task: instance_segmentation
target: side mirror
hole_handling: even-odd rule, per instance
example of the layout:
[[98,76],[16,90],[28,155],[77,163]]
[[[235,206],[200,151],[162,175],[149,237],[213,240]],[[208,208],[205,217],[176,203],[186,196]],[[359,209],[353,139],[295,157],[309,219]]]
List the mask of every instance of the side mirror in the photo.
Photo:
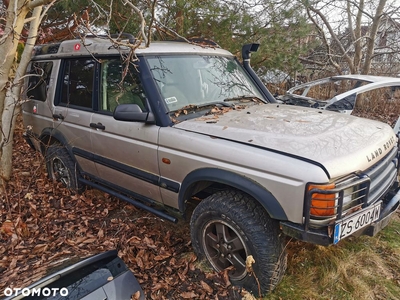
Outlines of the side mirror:
[[143,112],[139,106],[140,105],[134,104],[119,104],[115,109],[113,115],[114,119],[121,121],[138,122],[143,122],[152,124],[155,123],[155,118],[153,113],[151,112]]

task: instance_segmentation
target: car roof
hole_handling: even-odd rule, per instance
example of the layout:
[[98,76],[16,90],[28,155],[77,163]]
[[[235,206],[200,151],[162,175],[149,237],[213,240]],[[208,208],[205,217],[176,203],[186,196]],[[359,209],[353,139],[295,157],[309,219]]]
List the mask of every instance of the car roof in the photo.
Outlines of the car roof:
[[290,94],[297,90],[314,86],[330,82],[341,80],[352,80],[368,82],[368,84],[375,84],[383,86],[395,86],[400,85],[400,78],[396,77],[379,76],[369,75],[351,74],[349,75],[341,75],[323,78],[312,81],[297,85],[289,89],[286,93]]
[[[364,82],[365,84],[352,88],[344,92],[338,94],[329,100],[325,100],[326,106],[327,107],[336,102],[343,99],[373,90],[386,87],[400,88],[400,78],[396,77],[379,76],[371,75],[349,74],[351,75],[341,75],[323,78],[312,81],[295,86],[289,89],[286,93],[286,95],[292,95],[305,100],[317,100],[307,95],[310,88],[332,82],[347,80],[355,81]],[[294,93],[297,91],[302,91],[302,95]]]
[[[339,94],[334,97],[328,101],[328,105],[333,103],[341,99],[343,99],[351,95],[355,95],[367,92],[373,90],[386,87],[392,87],[399,88],[400,86],[400,78],[391,77],[377,76],[372,76],[364,75],[365,81],[369,82],[368,83],[359,87],[355,88]],[[361,80],[363,79],[359,79],[357,80]]]
[[400,78],[396,77],[379,76],[369,75],[352,74],[350,75],[340,75],[331,77],[333,81],[334,80],[347,80],[345,79],[352,80],[356,80],[369,82],[373,83],[374,82],[379,82],[383,83],[384,82],[389,83],[391,82],[396,83],[400,83]]
[[[127,40],[122,40],[118,42],[118,46],[112,43],[109,39],[101,38],[86,38],[84,39],[79,39],[67,40],[60,43],[41,45],[35,47],[35,58],[44,57],[67,57],[76,56],[99,55],[120,55],[118,54],[129,52],[130,49],[136,46]],[[137,56],[150,55],[187,54],[216,55],[233,56],[230,52],[222,49],[216,46],[204,45],[182,41],[156,41],[150,43],[149,47],[145,47],[143,43],[134,50]]]

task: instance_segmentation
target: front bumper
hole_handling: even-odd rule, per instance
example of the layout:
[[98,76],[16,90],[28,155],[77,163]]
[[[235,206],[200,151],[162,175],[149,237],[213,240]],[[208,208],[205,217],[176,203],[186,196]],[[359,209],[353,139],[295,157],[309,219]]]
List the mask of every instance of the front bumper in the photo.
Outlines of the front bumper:
[[[332,228],[325,227],[320,229],[309,228],[306,230],[303,224],[297,224],[285,221],[281,221],[280,223],[283,233],[289,236],[303,241],[326,246],[334,243],[332,231]],[[392,216],[400,206],[400,189],[398,186],[395,191],[388,194],[384,200],[382,209],[378,220],[354,233],[353,236],[358,236],[363,235],[374,236],[385,227],[387,226]]]

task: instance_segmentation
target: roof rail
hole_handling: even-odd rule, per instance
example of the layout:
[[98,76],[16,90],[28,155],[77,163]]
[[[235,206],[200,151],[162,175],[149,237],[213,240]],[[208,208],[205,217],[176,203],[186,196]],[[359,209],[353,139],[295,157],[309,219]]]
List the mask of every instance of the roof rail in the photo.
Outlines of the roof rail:
[[116,38],[118,39],[123,38],[128,39],[129,43],[134,44],[136,42],[136,38],[133,34],[129,33],[121,32],[122,33],[112,34],[111,35],[112,38]]
[[[108,36],[109,35],[85,35],[84,37],[87,38],[106,38],[110,36],[111,38],[116,39],[128,39],[129,43],[133,44],[136,42],[136,38],[133,34],[129,33],[122,32],[120,33],[112,34]],[[77,37],[78,39],[83,37],[78,37]]]
[[[57,54],[62,42],[56,42],[54,43],[36,45],[34,49],[34,56],[52,54]],[[106,38],[110,37],[114,39],[128,39],[129,43],[133,44],[137,41],[134,35],[129,33],[121,32],[123,33],[111,34],[110,36],[104,35],[88,35],[84,36],[86,38]],[[82,39],[84,37],[83,36],[78,36],[74,39]]]
[[191,38],[186,38],[188,39],[182,38],[178,38],[171,41],[184,42],[188,42],[188,41],[195,44],[206,46],[211,46],[219,48],[222,48],[214,41],[206,38],[198,37],[195,37]]

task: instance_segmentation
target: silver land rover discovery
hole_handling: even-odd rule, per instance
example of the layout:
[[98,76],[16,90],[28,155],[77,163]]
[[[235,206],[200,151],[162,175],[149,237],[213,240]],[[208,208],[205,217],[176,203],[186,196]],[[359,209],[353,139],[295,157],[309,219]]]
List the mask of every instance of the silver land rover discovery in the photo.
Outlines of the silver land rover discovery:
[[[400,193],[398,185],[399,157],[398,137],[391,127],[383,123],[329,111],[279,104],[259,80],[250,66],[250,53],[257,50],[258,44],[243,45],[242,64],[230,53],[216,46],[175,41],[151,43],[150,47],[140,47],[135,50],[135,59],[127,60],[131,41],[127,38],[116,45],[106,39],[90,37],[53,44],[37,46],[28,70],[26,82],[26,102],[22,108],[28,143],[44,155],[49,176],[74,191],[90,186],[108,193],[175,223],[179,215],[185,215],[189,201],[197,205],[190,217],[192,246],[199,257],[205,258],[217,272],[228,268],[231,282],[258,294],[257,277],[261,285],[261,292],[266,293],[279,283],[286,269],[285,236],[322,245],[334,244],[351,235],[374,235],[386,226],[399,205]],[[252,273],[246,268],[246,261],[251,255],[254,260]]]

